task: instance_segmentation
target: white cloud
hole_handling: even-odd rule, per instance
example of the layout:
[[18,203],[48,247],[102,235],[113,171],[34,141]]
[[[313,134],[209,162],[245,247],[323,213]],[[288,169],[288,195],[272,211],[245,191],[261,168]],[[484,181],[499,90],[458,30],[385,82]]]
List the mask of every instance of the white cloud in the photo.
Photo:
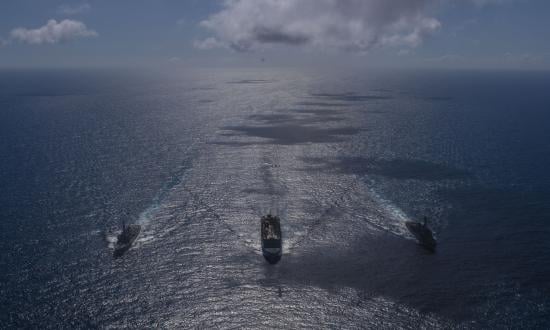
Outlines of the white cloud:
[[84,37],[96,37],[98,34],[93,30],[88,29],[84,23],[78,21],[65,19],[65,20],[58,22],[52,18],[43,26],[36,29],[17,28],[11,31],[11,38],[18,41],[30,44],[54,44]]
[[202,26],[212,31],[216,37],[204,40],[199,48],[210,48],[224,45],[239,51],[251,50],[269,44],[303,45],[329,47],[353,51],[364,52],[376,46],[417,47],[426,35],[440,28],[440,21],[426,15],[426,8],[437,0],[265,0],[226,0],[222,10],[201,23]]
[[193,44],[195,48],[203,50],[207,50],[217,48],[222,48],[226,46],[226,44],[213,37],[210,37],[203,40],[195,40]]
[[90,10],[91,6],[87,3],[82,3],[80,4],[66,5],[62,5],[58,7],[58,13],[66,15],[72,15],[81,14]]

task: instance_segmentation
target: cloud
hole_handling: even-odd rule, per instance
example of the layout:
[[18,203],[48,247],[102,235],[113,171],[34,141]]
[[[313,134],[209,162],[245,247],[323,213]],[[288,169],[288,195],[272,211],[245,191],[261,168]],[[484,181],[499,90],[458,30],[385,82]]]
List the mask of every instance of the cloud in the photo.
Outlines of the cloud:
[[193,44],[195,48],[203,50],[207,50],[217,48],[222,48],[226,46],[226,44],[212,37],[202,40],[195,40]]
[[80,3],[82,4],[64,5],[59,6],[57,12],[61,14],[68,15],[74,15],[81,14],[90,10],[91,6],[87,3]]
[[223,9],[200,23],[205,28],[213,32],[216,38],[208,40],[216,40],[218,43],[208,42],[208,46],[226,46],[238,51],[252,50],[271,44],[278,44],[300,46],[320,46],[360,52],[364,52],[374,47],[384,46],[407,47],[416,47],[421,43],[425,36],[440,28],[440,21],[426,15],[426,8],[437,0],[252,0],[226,0]]
[[50,19],[45,26],[35,29],[17,28],[11,31],[11,38],[24,43],[40,45],[38,44],[53,44],[68,41],[79,38],[88,37],[95,37],[99,35],[93,30],[88,29],[84,23],[78,21],[65,19],[65,20],[58,22],[54,19]]

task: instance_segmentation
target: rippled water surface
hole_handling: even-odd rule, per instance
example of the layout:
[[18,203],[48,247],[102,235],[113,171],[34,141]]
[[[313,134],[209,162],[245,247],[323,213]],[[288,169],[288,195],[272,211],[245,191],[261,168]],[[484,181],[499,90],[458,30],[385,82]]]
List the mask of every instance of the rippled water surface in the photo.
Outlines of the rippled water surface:
[[[228,70],[218,69],[172,73],[7,71],[0,76],[0,327],[201,328],[423,328],[452,327],[475,328],[548,328],[550,324],[550,173],[550,74],[518,72],[403,72],[319,73],[264,69]],[[260,252],[259,218],[270,211],[282,217],[284,257],[277,265],[267,265]],[[417,245],[403,222],[427,215],[440,243],[434,255]],[[143,226],[138,242],[122,258],[113,259],[113,243],[123,221]]]

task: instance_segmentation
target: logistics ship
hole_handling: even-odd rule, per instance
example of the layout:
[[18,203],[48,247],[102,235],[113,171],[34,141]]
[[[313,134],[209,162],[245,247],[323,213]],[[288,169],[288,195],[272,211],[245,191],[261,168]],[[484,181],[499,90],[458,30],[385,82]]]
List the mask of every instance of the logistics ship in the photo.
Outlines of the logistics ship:
[[271,264],[275,264],[281,259],[282,253],[282,239],[280,221],[279,217],[269,214],[262,217],[261,220],[261,233],[262,249],[262,253],[265,259]]

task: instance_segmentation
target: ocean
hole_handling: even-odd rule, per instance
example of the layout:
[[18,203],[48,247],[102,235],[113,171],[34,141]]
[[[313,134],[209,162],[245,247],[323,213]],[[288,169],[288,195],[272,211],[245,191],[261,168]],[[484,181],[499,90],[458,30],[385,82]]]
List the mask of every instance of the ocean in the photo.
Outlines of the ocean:
[[[0,328],[421,328],[550,328],[550,72],[505,71],[367,70],[347,72],[260,68],[234,69],[185,69],[164,73],[142,70],[3,70],[0,76]],[[277,265],[269,265],[261,255],[259,218],[268,212],[280,216],[283,235],[283,258]],[[404,225],[406,220],[419,220],[426,215],[439,243],[435,254],[420,247]],[[121,258],[113,259],[114,242],[123,222],[141,224],[142,231],[134,246]]]

